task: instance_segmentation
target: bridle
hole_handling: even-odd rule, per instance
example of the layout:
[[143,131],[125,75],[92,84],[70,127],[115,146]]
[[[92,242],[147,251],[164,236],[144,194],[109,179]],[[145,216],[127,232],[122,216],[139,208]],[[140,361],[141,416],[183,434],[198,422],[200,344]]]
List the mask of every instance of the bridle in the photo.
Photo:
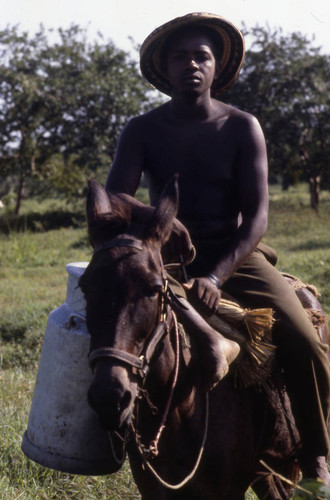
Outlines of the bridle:
[[[206,392],[205,403],[205,420],[204,431],[201,446],[193,470],[179,484],[171,484],[163,480],[151,465],[149,459],[155,457],[159,454],[158,447],[159,441],[166,424],[167,418],[173,398],[176,385],[178,380],[180,352],[179,329],[175,314],[169,306],[173,295],[168,284],[167,275],[160,251],[158,251],[163,286],[160,294],[158,322],[140,356],[119,349],[110,347],[95,348],[89,352],[89,362],[92,369],[97,361],[105,358],[118,360],[131,368],[133,373],[139,375],[143,387],[149,370],[152,359],[159,344],[171,330],[172,325],[174,325],[175,341],[175,363],[170,391],[156,436],[147,447],[142,444],[140,436],[132,421],[131,426],[134,436],[136,445],[144,464],[163,486],[175,490],[179,489],[192,479],[199,466],[203,453],[208,430],[208,396]],[[126,247],[135,249],[140,251],[144,248],[142,240],[131,238],[114,238],[94,248],[94,254],[104,250],[119,247]],[[125,461],[125,448],[126,440],[117,433],[114,433],[123,441],[123,457],[119,460],[115,453],[111,434],[109,435],[111,447],[114,459],[121,464]],[[144,389],[139,385],[140,394],[146,395]],[[147,403],[152,407],[147,397]],[[138,414],[138,408],[134,409]]]
[[[168,295],[168,280],[162,258],[158,250],[163,285],[160,296],[158,319],[157,325],[152,333],[148,342],[143,351],[139,356],[132,354],[120,349],[109,347],[102,347],[91,350],[89,354],[89,363],[92,369],[93,369],[96,362],[100,359],[108,358],[118,360],[132,368],[134,373],[139,375],[144,380],[149,370],[150,363],[158,345],[169,332]],[[94,248],[94,255],[101,251],[118,247],[126,247],[135,249],[140,251],[144,249],[142,240],[131,238],[114,238]]]

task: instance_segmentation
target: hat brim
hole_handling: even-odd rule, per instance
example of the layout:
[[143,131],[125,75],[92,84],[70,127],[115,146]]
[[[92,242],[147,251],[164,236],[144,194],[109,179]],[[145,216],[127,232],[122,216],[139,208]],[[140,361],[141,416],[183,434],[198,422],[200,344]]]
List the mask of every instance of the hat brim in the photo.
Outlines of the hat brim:
[[154,87],[164,94],[171,95],[171,88],[166,74],[162,71],[161,56],[162,49],[167,39],[178,30],[183,27],[193,25],[208,27],[210,29],[221,38],[222,46],[221,55],[217,61],[219,69],[219,72],[212,85],[211,90],[212,97],[218,97],[223,91],[231,86],[237,78],[243,63],[245,51],[244,40],[242,33],[231,23],[218,15],[205,13],[191,13],[168,22],[153,31],[146,39],[143,43],[140,49],[140,66],[143,77]]

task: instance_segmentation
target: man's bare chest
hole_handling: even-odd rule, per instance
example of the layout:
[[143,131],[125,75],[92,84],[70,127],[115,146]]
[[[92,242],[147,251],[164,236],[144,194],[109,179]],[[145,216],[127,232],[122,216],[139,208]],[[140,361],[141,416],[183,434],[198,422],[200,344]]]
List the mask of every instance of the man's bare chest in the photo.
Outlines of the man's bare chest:
[[145,140],[145,168],[149,175],[154,176],[160,181],[165,181],[175,173],[179,174],[181,179],[189,179],[193,182],[198,182],[201,178],[208,183],[232,179],[235,169],[235,161],[238,151],[237,139],[227,132],[226,127],[218,128],[213,124],[205,124],[205,126],[195,127],[160,127],[152,131]]

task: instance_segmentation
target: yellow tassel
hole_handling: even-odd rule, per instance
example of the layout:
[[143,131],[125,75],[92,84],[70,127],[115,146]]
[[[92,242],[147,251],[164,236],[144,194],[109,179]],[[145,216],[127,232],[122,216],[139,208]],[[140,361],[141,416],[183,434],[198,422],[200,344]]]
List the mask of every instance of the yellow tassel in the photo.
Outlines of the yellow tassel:
[[269,308],[262,308],[251,310],[241,308],[237,303],[225,299],[221,299],[216,314],[206,319],[217,331],[227,337],[239,343],[244,354],[237,367],[237,380],[245,387],[258,383],[264,384],[267,377],[270,372],[272,362],[276,349],[271,340],[271,336],[272,326],[274,322],[273,314],[273,310]]

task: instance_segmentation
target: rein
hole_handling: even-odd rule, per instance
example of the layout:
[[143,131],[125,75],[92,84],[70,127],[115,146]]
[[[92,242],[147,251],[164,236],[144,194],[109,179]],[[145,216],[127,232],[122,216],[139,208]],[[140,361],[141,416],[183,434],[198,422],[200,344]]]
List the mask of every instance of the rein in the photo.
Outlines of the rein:
[[[92,370],[97,360],[106,358],[115,359],[131,367],[134,373],[138,374],[144,382],[148,373],[151,361],[158,345],[166,335],[170,332],[168,312],[168,304],[171,302],[173,293],[168,286],[168,282],[166,272],[161,255],[159,255],[163,281],[163,289],[160,295],[160,300],[159,321],[152,334],[148,343],[143,353],[139,356],[127,352],[120,349],[109,347],[105,347],[94,349],[89,353],[89,363]],[[209,403],[207,392],[205,398],[205,406],[204,429],[201,446],[194,467],[184,480],[177,484],[170,484],[162,479],[150,463],[149,459],[159,455],[159,451],[158,447],[161,436],[165,428],[168,415],[173,399],[174,393],[178,380],[180,353],[180,348],[179,331],[176,316],[171,310],[171,317],[174,323],[175,341],[175,363],[172,381],[170,391],[156,436],[151,442],[149,447],[144,446],[141,441],[137,430],[131,421],[131,425],[138,451],[141,455],[143,462],[162,485],[173,490],[179,489],[192,479],[198,468],[202,457],[207,436],[208,428]],[[94,254],[104,250],[119,247],[126,247],[133,248],[140,251],[143,250],[143,241],[133,238],[116,238],[99,245],[94,248]],[[125,459],[125,450],[122,457],[118,458],[115,452],[111,434],[109,432],[109,438],[113,455],[116,462],[122,464]],[[140,393],[144,394],[146,391],[139,387]],[[136,404],[136,412],[138,412],[138,408]],[[126,443],[126,439],[121,439]]]
[[207,436],[208,431],[209,409],[209,397],[208,393],[205,393],[205,408],[204,425],[204,429],[202,441],[196,461],[194,466],[191,472],[180,482],[176,484],[169,483],[163,480],[152,466],[149,461],[145,461],[146,465],[159,482],[164,486],[168,488],[173,490],[177,490],[181,488],[187,484],[193,477],[197,471],[201,461]]
[[205,394],[205,405],[204,428],[202,440],[195,464],[190,473],[180,482],[176,484],[169,483],[160,477],[160,476],[151,464],[147,457],[155,458],[159,453],[158,447],[160,438],[162,433],[165,428],[166,421],[173,398],[176,385],[178,379],[180,348],[178,326],[176,316],[173,314],[175,329],[175,338],[176,342],[175,351],[175,365],[172,383],[170,393],[161,421],[158,431],[155,438],[147,448],[143,445],[137,432],[132,423],[131,425],[133,430],[137,448],[142,458],[143,462],[148,468],[154,476],[161,484],[169,489],[176,490],[180,489],[190,481],[196,473],[201,461],[208,432],[209,408],[209,400],[208,393]]

